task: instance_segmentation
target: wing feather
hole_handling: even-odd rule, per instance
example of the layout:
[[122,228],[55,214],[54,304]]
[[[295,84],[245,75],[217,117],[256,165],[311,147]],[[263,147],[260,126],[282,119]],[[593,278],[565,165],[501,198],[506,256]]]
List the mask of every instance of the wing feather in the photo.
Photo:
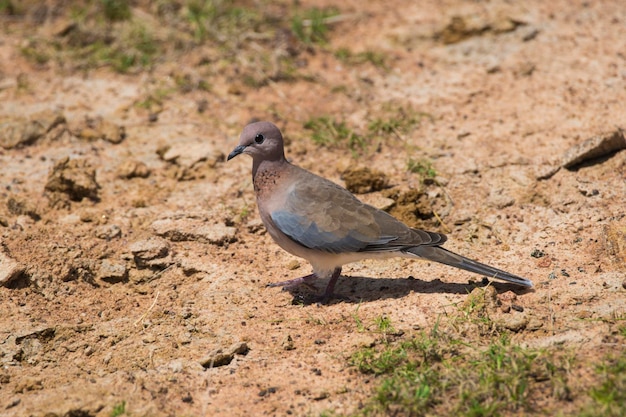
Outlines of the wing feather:
[[271,213],[271,219],[280,231],[296,242],[308,248],[332,253],[397,251],[407,247],[422,245],[441,245],[446,239],[445,235],[410,228],[385,212],[363,203],[342,187],[320,177],[314,176],[314,180],[296,182],[287,192],[284,207]]

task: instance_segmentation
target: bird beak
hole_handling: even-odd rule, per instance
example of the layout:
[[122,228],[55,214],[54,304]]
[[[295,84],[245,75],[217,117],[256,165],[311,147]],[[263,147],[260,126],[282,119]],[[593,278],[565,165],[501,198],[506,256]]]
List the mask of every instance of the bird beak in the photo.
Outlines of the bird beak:
[[235,147],[233,151],[228,155],[227,160],[228,161],[237,156],[241,154],[245,150],[246,146],[242,145],[238,145],[240,146]]

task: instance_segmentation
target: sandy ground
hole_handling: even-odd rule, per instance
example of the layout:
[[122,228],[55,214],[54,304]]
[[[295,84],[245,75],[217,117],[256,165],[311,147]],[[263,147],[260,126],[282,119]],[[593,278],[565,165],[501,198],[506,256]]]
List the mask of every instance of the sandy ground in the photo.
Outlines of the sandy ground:
[[[20,52],[25,34],[7,30],[0,42],[0,120],[3,124],[0,158],[0,344],[0,416],[78,415],[109,416],[113,406],[125,400],[128,415],[316,415],[324,410],[351,413],[370,395],[372,380],[351,368],[346,360],[352,351],[375,340],[376,335],[356,329],[355,313],[365,324],[384,314],[407,337],[457,308],[480,277],[440,265],[407,261],[364,261],[345,267],[336,291],[344,297],[325,306],[307,302],[307,296],[325,288],[282,291],[264,285],[309,273],[309,265],[281,251],[264,231],[257,214],[250,176],[251,161],[244,156],[225,163],[244,125],[253,118],[274,121],[290,140],[286,152],[293,162],[342,184],[342,174],[348,167],[367,167],[384,172],[391,188],[362,195],[366,202],[422,190],[436,215],[405,220],[449,235],[448,248],[534,280],[535,289],[525,291],[506,284],[494,284],[500,295],[512,291],[523,312],[511,311],[507,316],[522,315],[524,324],[510,335],[515,343],[581,349],[591,357],[607,350],[608,319],[625,315],[626,151],[614,153],[553,173],[567,149],[588,139],[626,126],[626,8],[618,1],[580,2],[441,2],[383,2],[349,2],[341,6],[342,20],[334,25],[327,48],[301,54],[305,79],[250,88],[231,72],[210,71],[211,90],[170,93],[155,116],[137,104],[160,86],[171,85],[173,74],[199,74],[197,52],[177,62],[161,62],[152,72],[121,76],[106,68],[81,73],[31,63]],[[426,116],[407,133],[378,139],[364,152],[315,145],[303,124],[312,117],[329,114],[367,136],[367,125],[391,104]],[[387,69],[367,63],[349,66],[329,52],[343,47],[385,54]],[[409,159],[430,159],[438,175],[436,183],[423,186],[418,175],[406,169]],[[446,43],[444,28],[460,15],[468,28],[461,42]],[[17,132],[38,132],[32,140],[10,144]],[[218,348],[232,361],[216,367]],[[577,405],[560,406],[566,413]]]

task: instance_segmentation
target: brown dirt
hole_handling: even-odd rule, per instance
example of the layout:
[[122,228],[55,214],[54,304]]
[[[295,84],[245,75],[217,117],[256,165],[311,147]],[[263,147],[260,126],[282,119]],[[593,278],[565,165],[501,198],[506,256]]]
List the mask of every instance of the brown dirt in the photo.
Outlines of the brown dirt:
[[[0,268],[12,268],[0,293],[0,415],[110,415],[113,405],[125,400],[129,415],[314,415],[324,410],[351,412],[370,395],[370,380],[347,366],[346,356],[375,337],[357,330],[353,316],[356,311],[365,324],[384,314],[408,336],[464,302],[476,277],[441,265],[406,261],[366,261],[347,266],[336,290],[348,299],[325,305],[293,305],[300,295],[264,287],[269,283],[309,273],[308,265],[281,251],[259,225],[250,178],[250,161],[243,157],[225,164],[224,157],[235,145],[241,128],[252,118],[274,120],[289,138],[288,155],[296,163],[336,181],[349,166],[360,165],[385,174],[390,188],[422,208],[432,200],[427,227],[449,234],[448,248],[532,279],[537,287],[528,292],[518,291],[516,300],[534,326],[524,325],[511,337],[533,346],[583,347],[592,356],[611,348],[602,341],[612,330],[606,321],[625,314],[626,152],[622,151],[538,180],[571,145],[626,124],[626,10],[620,2],[527,2],[521,7],[508,2],[347,2],[340,7],[345,19],[334,26],[327,49],[303,53],[310,78],[252,88],[227,72],[214,71],[210,77],[212,90],[171,93],[156,113],[135,105],[160,83],[166,85],[174,72],[196,74],[201,51],[177,62],[163,62],[150,73],[118,75],[106,68],[85,73],[31,63],[19,52],[28,34],[8,30],[0,44],[0,119],[6,141],[0,151]],[[406,133],[384,140],[361,156],[347,150],[317,147],[302,126],[311,117],[328,113],[366,134],[368,122],[391,102],[430,115]],[[388,57],[387,70],[367,63],[351,65],[340,62],[328,50],[381,51]],[[439,181],[424,186],[419,176],[407,171],[407,159],[432,159]],[[210,367],[211,353],[218,349],[231,358],[227,366]],[[246,342],[249,352],[228,351],[237,342]],[[529,255],[536,248],[546,254],[537,260]],[[499,294],[512,287],[496,284]],[[372,200],[385,190],[363,196]]]

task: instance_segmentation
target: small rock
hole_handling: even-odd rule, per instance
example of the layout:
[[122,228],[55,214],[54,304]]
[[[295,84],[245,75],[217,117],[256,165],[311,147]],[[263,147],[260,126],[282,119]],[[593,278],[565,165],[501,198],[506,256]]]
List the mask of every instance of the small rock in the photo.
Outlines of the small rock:
[[290,335],[287,335],[281,344],[282,348],[287,351],[293,350],[295,349],[295,345],[293,339]]
[[545,256],[545,252],[542,250],[538,249],[535,249],[531,252],[530,256],[536,258],[541,258]]
[[514,310],[518,312],[523,312],[524,310],[525,309],[521,306],[514,304],[513,305],[512,303],[511,308]]
[[277,389],[276,387],[269,387],[269,388],[261,390],[258,394],[258,396],[263,397],[269,395],[267,394],[271,394],[276,393]]
[[121,228],[116,225],[113,224],[109,225],[103,225],[99,226],[95,229],[94,234],[97,238],[106,240],[108,241],[121,236],[122,234]]
[[117,176],[120,178],[129,179],[138,177],[141,178],[147,178],[150,174],[150,170],[144,162],[138,161],[126,160],[118,167],[117,172]]
[[553,176],[561,169],[561,165],[557,164],[547,164],[539,166],[535,171],[535,178],[538,180],[547,180]]
[[517,299],[517,295],[512,291],[507,291],[501,294],[498,294],[498,299],[502,302],[511,302],[516,300]]
[[232,354],[246,355],[249,351],[250,350],[246,342],[236,342],[229,347],[228,351],[234,353]]
[[128,279],[128,269],[125,263],[119,262],[112,262],[106,259],[101,262],[100,267],[98,271],[97,276],[100,280],[110,283],[117,283],[125,281]]
[[33,115],[26,119],[21,119],[11,122],[0,123],[0,147],[7,149],[11,149],[16,147],[29,145],[35,142],[59,124],[65,123],[65,118],[61,112],[45,111]]
[[236,355],[245,355],[248,353],[249,349],[248,345],[244,342],[238,342],[233,344],[225,350],[221,349],[217,349],[212,352],[206,357],[201,360],[200,363],[204,368],[218,367],[223,366],[230,364]]
[[87,116],[79,125],[72,128],[72,133],[82,139],[90,141],[102,139],[112,143],[117,144],[124,140],[126,136],[125,129],[123,126],[119,126],[99,116],[97,117],[91,117]]
[[515,332],[518,332],[522,330],[526,327],[528,323],[528,319],[526,315],[521,314],[514,314],[506,316],[501,320],[496,323],[499,327]]
[[622,129],[618,129],[613,132],[606,133],[595,136],[571,147],[563,154],[561,164],[565,168],[571,168],[581,164],[584,162],[598,158],[626,148],[626,138]]
[[301,266],[299,261],[294,259],[287,264],[287,269],[291,270],[295,270],[299,268]]
[[21,399],[19,398],[15,398],[9,402],[5,408],[5,409],[9,409],[15,407],[21,403]]
[[0,285],[5,286],[9,284],[14,280],[24,273],[26,268],[18,262],[11,258],[6,254],[0,251]]
[[19,200],[11,196],[7,202],[7,208],[11,214],[16,215],[26,215],[30,217],[37,222],[41,217],[37,211],[37,209],[34,204],[30,201],[24,200]]
[[236,228],[227,226],[223,224],[208,224],[204,221],[200,219],[188,218],[182,218],[180,219],[164,219],[153,222],[151,226],[157,235],[162,236],[172,241],[199,241],[219,245],[235,241]]
[[78,159],[72,159],[66,157],[56,162],[49,175],[48,180],[45,186],[45,190],[55,192],[67,194],[72,201],[80,201],[84,198],[88,198],[93,200],[97,200],[97,194],[100,187],[96,181],[96,172],[86,160]]
[[134,258],[135,263],[139,267],[144,267],[157,266],[162,264],[162,260],[169,255],[170,248],[169,244],[166,240],[156,237],[150,237],[150,238],[134,242],[130,244],[129,248]]
[[214,351],[208,356],[200,361],[200,364],[205,368],[221,367],[230,364],[234,358],[234,354],[230,353],[224,353],[221,349],[217,349],[219,350]]

